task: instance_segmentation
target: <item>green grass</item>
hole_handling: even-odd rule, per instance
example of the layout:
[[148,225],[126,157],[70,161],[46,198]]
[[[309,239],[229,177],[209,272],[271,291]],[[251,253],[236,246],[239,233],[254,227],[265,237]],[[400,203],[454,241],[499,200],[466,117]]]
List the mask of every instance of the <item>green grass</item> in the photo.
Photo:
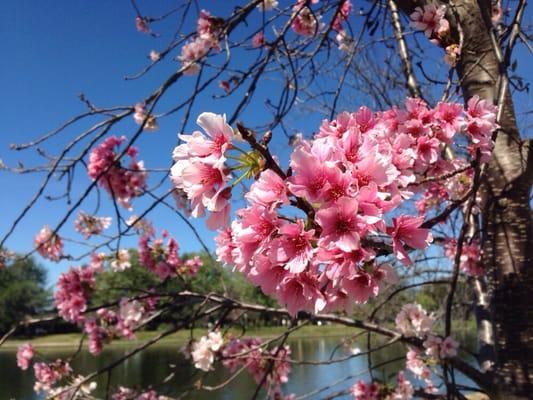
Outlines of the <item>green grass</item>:
[[[55,334],[39,337],[29,340],[14,339],[6,341],[0,348],[0,350],[7,349],[11,350],[23,343],[29,342],[33,344],[37,349],[75,347],[79,345],[79,341],[82,336],[78,333],[70,333],[68,334]],[[337,336],[348,336],[356,334],[359,330],[340,325],[327,325],[323,326],[305,326],[291,333],[290,338],[332,337]],[[247,329],[245,336],[256,336],[264,338],[270,338],[278,336],[286,332],[287,327],[264,327]],[[128,340],[115,340],[109,345],[114,346],[133,346],[150,339],[160,333],[160,331],[141,331],[136,334],[136,339],[132,341]],[[157,345],[179,345],[183,344],[190,339],[191,334],[191,330],[183,330],[170,335],[162,339]],[[202,329],[198,328],[193,330],[194,337],[199,337],[206,334],[208,328]],[[240,330],[233,329],[229,332],[233,332],[236,336],[242,334]]]

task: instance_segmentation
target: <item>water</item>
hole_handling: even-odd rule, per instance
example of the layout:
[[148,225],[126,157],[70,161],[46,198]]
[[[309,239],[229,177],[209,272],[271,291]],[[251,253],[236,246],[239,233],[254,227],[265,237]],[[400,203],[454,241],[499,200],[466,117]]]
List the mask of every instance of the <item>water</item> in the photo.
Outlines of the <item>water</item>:
[[[161,394],[177,397],[186,391],[204,375],[196,369],[180,354],[178,346],[161,344],[139,353],[129,359],[125,363],[114,369],[111,375],[111,387],[115,387],[119,384],[129,387],[147,387],[151,385]],[[284,386],[284,393],[294,393],[299,396],[315,391],[335,382],[340,382],[327,390],[310,396],[311,400],[323,398],[327,395],[350,387],[358,379],[369,379],[368,374],[364,373],[367,367],[367,357],[362,355],[342,362],[325,365],[293,365],[289,383]],[[21,371],[16,365],[16,359],[14,351],[1,351],[0,356],[0,400],[39,400],[44,398],[33,393],[33,370]],[[292,352],[292,358],[296,360],[327,360],[342,338],[336,337],[326,338],[306,338],[289,340]],[[203,400],[242,400],[251,398],[256,386],[254,381],[248,373],[244,372],[225,387],[215,392],[197,391],[183,398]],[[105,366],[129,350],[124,345],[106,349],[98,358],[83,350],[71,364],[76,372],[86,374]],[[373,359],[374,365],[406,354],[401,345],[394,345],[374,353]],[[404,361],[398,361],[378,370],[374,376],[382,380],[393,379],[396,372],[404,366]],[[219,366],[204,379],[204,384],[215,385],[221,383],[230,376],[223,366]],[[93,394],[104,399],[108,376],[104,375],[95,380],[99,386]],[[72,354],[72,351],[52,349],[43,354],[49,359],[65,358]],[[335,353],[335,358],[341,358],[350,354],[348,349],[341,349]],[[458,377],[459,383],[472,385],[466,379]],[[356,378],[350,376],[364,372]],[[166,384],[161,383],[168,377]],[[350,398],[346,396],[338,398]]]

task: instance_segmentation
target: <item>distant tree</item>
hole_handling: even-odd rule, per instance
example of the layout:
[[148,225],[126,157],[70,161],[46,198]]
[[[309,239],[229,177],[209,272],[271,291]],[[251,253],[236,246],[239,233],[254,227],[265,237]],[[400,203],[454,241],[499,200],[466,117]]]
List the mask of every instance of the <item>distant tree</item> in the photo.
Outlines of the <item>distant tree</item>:
[[34,259],[30,257],[16,260],[6,266],[5,270],[0,275],[0,333],[6,332],[16,323],[24,319],[25,316],[34,315],[42,312],[51,304],[50,299],[50,292],[46,287],[46,269],[41,265],[36,263]]
[[138,253],[136,249],[129,249],[129,256],[130,267],[118,273],[112,270],[108,269],[97,276],[96,281],[96,289],[92,299],[92,305],[97,306],[118,301],[123,297],[134,295],[139,295],[152,288],[159,286],[161,293],[173,294],[185,290],[201,293],[227,294],[236,299],[268,306],[273,306],[277,304],[273,299],[263,294],[259,287],[254,286],[240,274],[235,273],[224,267],[205,252],[195,253],[187,253],[182,256],[183,260],[188,260],[198,256],[202,261],[203,265],[194,276],[173,280],[168,280],[160,284],[156,276],[151,272],[140,262]]

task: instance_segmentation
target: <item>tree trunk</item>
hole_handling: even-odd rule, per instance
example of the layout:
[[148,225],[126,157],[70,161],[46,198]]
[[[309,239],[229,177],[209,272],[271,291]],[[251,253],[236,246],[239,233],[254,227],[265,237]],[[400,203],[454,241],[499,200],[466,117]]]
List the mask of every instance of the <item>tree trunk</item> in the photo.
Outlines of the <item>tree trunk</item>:
[[[495,397],[509,399],[530,398],[533,391],[533,229],[531,209],[529,201],[533,179],[533,152],[528,142],[522,141],[517,127],[512,98],[508,89],[505,97],[493,155],[484,175],[481,189],[482,197],[483,262],[487,271],[488,293],[488,315],[491,320],[483,323],[485,345],[490,345],[490,321],[493,329],[495,359],[489,372],[493,377],[494,386],[491,390]],[[502,74],[506,73],[504,66],[499,63],[490,38],[490,21],[483,15],[480,6],[490,10],[489,2],[472,0],[455,0],[455,5],[464,37],[462,53],[457,69],[465,100],[475,95],[496,103]],[[398,2],[404,12],[409,13],[422,2],[405,0]],[[458,24],[453,19],[453,13],[448,10],[453,36],[459,38]]]

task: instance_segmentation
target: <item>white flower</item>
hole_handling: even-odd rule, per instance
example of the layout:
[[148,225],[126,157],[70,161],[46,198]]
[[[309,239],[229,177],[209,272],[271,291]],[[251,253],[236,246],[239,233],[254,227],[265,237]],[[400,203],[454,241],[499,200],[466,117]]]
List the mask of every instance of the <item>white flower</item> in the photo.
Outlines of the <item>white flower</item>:
[[354,355],[359,355],[361,353],[361,349],[357,347],[354,347],[350,349],[351,354]]
[[149,55],[150,59],[152,62],[156,62],[160,60],[161,56],[162,55],[158,52],[152,49]]
[[111,263],[111,267],[115,272],[118,271],[123,271],[131,267],[130,258],[130,256],[128,250],[124,249],[120,249],[117,254],[115,259]]
[[278,6],[279,2],[276,0],[264,0],[256,7],[259,9],[264,11],[268,11]]
[[195,367],[204,371],[209,371],[214,361],[214,354],[210,346],[210,342],[206,336],[202,336],[199,341],[198,341],[193,344],[193,348],[191,354]]
[[209,335],[201,337],[199,341],[193,343],[191,354],[195,367],[202,370],[206,371],[210,370],[215,358],[215,353],[221,349],[223,345],[223,337],[219,330],[207,333]]
[[144,308],[142,304],[136,300],[131,301],[124,297],[120,302],[119,316],[126,326],[131,328],[135,328],[142,320],[144,312]]
[[222,335],[219,330],[215,332],[211,332],[208,334],[208,338],[210,342],[210,347],[212,351],[216,352],[220,350],[223,344],[223,339]]

